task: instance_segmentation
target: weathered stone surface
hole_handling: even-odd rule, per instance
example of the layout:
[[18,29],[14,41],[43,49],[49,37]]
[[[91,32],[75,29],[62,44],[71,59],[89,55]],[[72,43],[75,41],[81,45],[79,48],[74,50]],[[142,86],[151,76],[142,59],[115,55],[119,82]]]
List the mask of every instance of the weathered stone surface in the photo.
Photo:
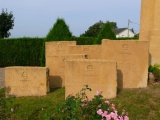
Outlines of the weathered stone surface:
[[7,97],[11,95],[15,95],[16,97],[27,96],[42,96],[47,94],[48,91],[49,93],[49,85],[48,87],[49,82],[48,77],[49,79],[49,73],[48,68],[44,67],[6,67],[5,70],[5,79],[6,97]]
[[0,89],[3,88],[4,88],[5,75],[5,68],[0,68]]
[[141,16],[140,33],[140,40],[145,41],[150,41],[149,46],[150,61],[150,65],[151,63],[152,65],[156,63],[160,64],[160,46],[159,48],[160,42],[160,13],[159,8],[160,10],[160,1],[158,0],[152,0],[150,1],[146,0],[142,0],[141,7]]
[[65,65],[64,61],[68,59],[85,59],[86,57],[85,55],[79,54],[79,55],[77,54],[75,55],[69,55],[53,56],[47,57],[46,66],[49,67],[50,71],[50,88],[54,88],[63,87],[65,86],[65,76],[64,78]]
[[121,88],[136,88],[147,87],[148,68],[148,42],[146,41],[127,40],[121,40],[117,41],[111,40],[104,40],[106,39],[102,40],[102,59],[109,60],[113,60],[117,62],[117,71],[118,87]]
[[141,4],[141,14],[140,29],[140,40],[142,40],[146,41],[150,39],[150,31],[152,30],[153,26],[154,12],[154,8],[155,0],[149,0],[151,1],[147,0],[140,0],[142,1]]
[[93,91],[87,92],[87,94],[89,98],[93,98],[96,93],[96,91],[101,90],[103,91],[103,96],[108,99],[116,97],[117,89],[117,79],[116,66],[116,62],[103,60],[93,60],[86,59],[82,60],[66,60],[65,63],[65,97],[66,97],[70,94],[76,95],[83,87],[84,89],[84,85],[89,85],[89,88],[93,89],[91,90]]
[[61,56],[68,54],[68,49],[69,47],[67,46],[72,45],[76,45],[76,41],[56,41],[52,42],[47,42],[45,43],[46,49],[46,57],[51,56],[58,56],[63,55]]
[[69,46],[69,54],[86,54],[89,60],[90,59],[101,59],[102,54],[101,56],[102,49],[101,51],[101,45],[78,45],[76,46]]
[[[151,36],[149,48],[149,53],[150,57],[149,55],[150,59],[150,64],[153,64],[151,65],[156,64],[160,64],[160,36]],[[160,31],[159,32],[160,34]]]
[[[50,70],[50,86],[49,84],[50,88],[52,88],[63,87],[64,85],[64,60],[68,58],[68,56],[67,58],[69,52],[68,49],[69,51],[69,46],[72,45],[76,45],[76,41],[55,41],[53,42],[46,42],[45,46],[46,48],[46,52],[45,56],[46,60],[46,68],[47,66]],[[83,58],[85,56],[83,55],[77,55]],[[76,55],[71,56],[73,57]]]

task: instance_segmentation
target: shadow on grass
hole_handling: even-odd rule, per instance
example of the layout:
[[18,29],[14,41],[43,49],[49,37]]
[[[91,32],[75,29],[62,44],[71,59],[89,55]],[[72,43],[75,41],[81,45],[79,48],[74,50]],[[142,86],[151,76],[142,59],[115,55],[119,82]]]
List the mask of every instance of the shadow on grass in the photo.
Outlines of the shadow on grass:
[[60,89],[63,89],[61,88],[50,88],[50,92],[48,93],[52,93]]
[[5,96],[5,89],[3,88],[1,89],[0,90],[0,98],[4,98]]
[[117,95],[121,93],[122,89],[121,88],[117,88]]

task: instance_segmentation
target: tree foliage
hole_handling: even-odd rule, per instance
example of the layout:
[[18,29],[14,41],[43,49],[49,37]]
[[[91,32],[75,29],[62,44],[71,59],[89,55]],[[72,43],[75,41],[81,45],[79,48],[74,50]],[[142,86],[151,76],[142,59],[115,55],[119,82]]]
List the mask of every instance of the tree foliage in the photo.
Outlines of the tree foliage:
[[6,38],[10,36],[12,34],[8,31],[11,29],[13,29],[14,23],[14,18],[12,12],[8,13],[6,9],[6,11],[2,10],[2,13],[0,15],[0,38]]
[[[66,24],[64,19],[62,19],[58,18],[56,22],[50,30],[47,35],[45,41],[64,41],[68,40],[69,42],[72,38],[72,34],[69,29],[69,28]],[[44,42],[43,46],[40,60],[41,64],[41,66],[45,66],[45,42]]]
[[115,22],[111,22],[107,21],[110,23],[112,29],[114,29],[118,28],[117,25],[117,23]]
[[97,22],[96,23],[89,27],[87,31],[84,31],[86,32],[79,36],[88,37],[96,37],[98,34],[100,30],[103,26],[104,25],[103,21],[99,20],[101,21]]
[[101,40],[104,39],[116,39],[116,37],[115,33],[114,33],[112,28],[110,22],[106,22],[105,24],[98,34],[98,35],[95,41],[95,44],[101,44]]
[[[100,20],[101,21],[97,22],[91,26],[89,27],[87,31],[84,31],[86,32],[80,35],[82,38],[82,36],[85,37],[97,37],[98,34],[104,25],[105,23],[104,22]],[[112,29],[116,29],[117,27],[117,23],[116,22],[112,22],[108,21],[110,24]]]
[[62,19],[58,18],[56,22],[50,30],[46,37],[46,41],[61,41],[70,40],[72,36],[72,34],[69,29],[69,28],[66,24],[64,19]]

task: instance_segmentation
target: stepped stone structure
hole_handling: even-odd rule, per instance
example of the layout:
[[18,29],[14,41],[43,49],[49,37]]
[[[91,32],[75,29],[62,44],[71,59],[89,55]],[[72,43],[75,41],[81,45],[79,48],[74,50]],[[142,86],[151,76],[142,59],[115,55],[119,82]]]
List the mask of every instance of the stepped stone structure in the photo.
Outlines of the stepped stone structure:
[[45,43],[46,51],[46,60],[48,56],[49,57],[56,56],[67,55],[68,53],[68,51],[69,47],[67,46],[76,45],[76,41],[55,41],[53,42],[47,42]]
[[50,71],[50,80],[49,84],[50,88],[53,88],[64,87],[65,85],[64,68],[65,70],[64,65],[64,61],[67,59],[76,59],[74,58],[81,59],[85,59],[86,57],[86,55],[84,54],[69,54],[69,46],[71,46],[76,45],[76,41],[57,41],[53,42],[46,42],[46,67],[48,67]]
[[102,90],[103,92],[103,96],[108,99],[116,97],[117,91],[117,77],[116,62],[103,60],[94,60],[88,59],[84,60],[80,59],[80,60],[77,59],[73,60],[69,59],[65,61],[65,97],[66,97],[70,94],[76,95],[83,87],[84,89],[84,85],[89,85],[89,89],[90,88],[93,90],[86,93],[89,98],[93,98],[96,93],[97,90]]
[[102,50],[101,49],[101,45],[78,45],[74,46],[69,46],[69,54],[83,54],[87,55],[87,58],[90,59],[101,59],[101,54]]
[[160,64],[160,33],[160,4],[160,0],[142,0],[141,7],[141,15],[140,32],[140,40],[145,41],[149,41],[149,56],[150,60],[149,60],[152,65],[156,63]]
[[86,57],[85,55],[79,54],[79,55],[77,54],[75,55],[66,55],[47,57],[47,59],[46,64],[48,68],[49,66],[50,74],[50,82],[49,84],[50,88],[55,88],[64,87],[65,85],[65,75],[64,77],[65,73],[65,60],[70,59],[85,59]]
[[107,60],[113,60],[117,62],[117,77],[118,87],[121,88],[136,88],[147,87],[148,68],[148,42],[146,41],[127,40],[107,40],[103,39],[102,42],[102,59]]
[[140,40],[102,40],[102,45],[76,45],[76,41],[64,41],[46,42],[45,46],[46,48],[45,52],[46,62],[46,67],[5,67],[5,76],[0,76],[0,89],[4,86],[3,82],[5,77],[6,98],[7,96],[14,95],[18,97],[25,96],[41,96],[45,95],[49,92],[49,88],[65,87],[65,98],[70,94],[74,95],[80,91],[85,85],[89,85],[92,90],[91,92],[87,92],[87,96],[92,99],[98,89],[103,91],[103,96],[108,99],[116,97],[117,92],[117,88],[140,88],[147,87],[148,73],[148,68],[149,64],[153,64],[157,63],[160,64],[160,4],[160,0],[142,0],[141,9]]
[[6,97],[13,95],[17,96],[15,97],[28,96],[43,96],[47,94],[48,91],[49,93],[49,72],[48,68],[44,67],[6,67],[5,70],[5,83],[6,93]]

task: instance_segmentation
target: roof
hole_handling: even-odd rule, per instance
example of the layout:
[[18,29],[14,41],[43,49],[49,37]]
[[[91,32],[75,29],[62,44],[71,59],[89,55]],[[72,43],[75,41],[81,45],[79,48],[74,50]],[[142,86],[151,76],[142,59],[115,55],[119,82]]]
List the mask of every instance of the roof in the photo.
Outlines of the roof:
[[[118,34],[122,32],[127,29],[129,28],[117,28],[113,30],[115,33],[116,34]],[[133,27],[132,29],[128,29],[130,30],[134,33]]]

